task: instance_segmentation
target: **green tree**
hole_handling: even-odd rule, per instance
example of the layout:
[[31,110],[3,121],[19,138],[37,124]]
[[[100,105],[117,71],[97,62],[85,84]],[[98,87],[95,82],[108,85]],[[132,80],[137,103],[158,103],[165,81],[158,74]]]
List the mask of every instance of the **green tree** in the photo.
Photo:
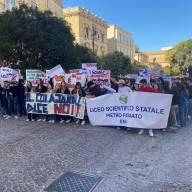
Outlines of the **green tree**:
[[73,62],[70,66],[70,68],[81,68],[81,63],[97,63],[98,59],[98,58],[95,53],[94,54],[92,50],[87,48],[88,47],[79,46],[81,45],[76,44],[75,47],[74,53],[72,57]]
[[182,42],[176,45],[173,49],[169,50],[167,54],[167,58],[171,65],[171,74],[174,75],[180,75],[181,73],[184,74],[186,73],[188,68],[192,65],[192,41],[191,39]]
[[123,53],[119,52],[114,52],[113,54],[109,54],[105,56],[102,57],[99,62],[102,69],[110,69],[112,74],[113,75],[125,75],[131,73],[132,69],[131,61],[129,57],[126,57]]
[[[91,55],[89,51],[75,45],[74,44],[74,38],[69,28],[64,21],[55,17],[49,12],[40,12],[36,9],[30,8],[25,5],[21,5],[20,8],[15,8],[11,11],[8,11],[0,15],[0,58],[5,59],[12,67],[19,68],[23,70],[27,68],[35,68],[46,69],[51,68],[57,64],[61,64],[65,69],[69,69],[79,62],[83,61],[87,55]],[[79,58],[76,57],[80,54]]]

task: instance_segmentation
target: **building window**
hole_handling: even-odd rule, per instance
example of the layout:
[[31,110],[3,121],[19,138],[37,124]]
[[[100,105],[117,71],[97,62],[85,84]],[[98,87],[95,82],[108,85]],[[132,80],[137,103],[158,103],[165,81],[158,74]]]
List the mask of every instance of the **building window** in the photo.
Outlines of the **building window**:
[[85,23],[84,28],[84,39],[89,39],[89,28]]

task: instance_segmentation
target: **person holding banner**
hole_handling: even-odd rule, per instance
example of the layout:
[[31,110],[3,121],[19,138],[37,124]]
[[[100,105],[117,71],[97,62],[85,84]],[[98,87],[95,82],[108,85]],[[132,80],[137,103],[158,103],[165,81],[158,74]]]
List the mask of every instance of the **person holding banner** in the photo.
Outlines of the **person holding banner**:
[[[154,88],[149,85],[148,84],[146,79],[143,79],[140,81],[141,85],[139,89],[136,91],[142,92],[146,92],[157,93],[157,89]],[[154,135],[153,130],[151,129],[149,129],[149,136],[153,137]],[[139,129],[141,130],[137,133],[140,135],[142,135],[144,133],[144,129]]]
[[[40,93],[46,93],[47,91],[47,87],[44,86],[44,83],[42,79],[38,79],[37,82],[37,87],[35,88],[35,92]],[[38,122],[42,121],[45,122],[46,120],[46,116],[44,115],[39,115],[40,118],[37,120]]]
[[[34,89],[32,85],[32,82],[28,81],[26,86],[25,95],[26,95],[31,92],[34,92]],[[27,119],[26,120],[27,122],[30,121],[34,122],[36,119],[37,115],[32,113],[27,113]]]
[[[50,123],[55,123],[56,119],[56,115],[47,115],[47,116],[46,120]],[[51,80],[48,84],[47,89],[47,93],[55,93],[55,90],[53,89],[53,85]]]
[[[58,87],[57,92],[59,92],[63,94],[68,94],[66,95],[70,94],[70,91],[65,81],[63,81],[57,85]],[[60,118],[60,123],[64,123],[64,122],[68,124],[69,123],[71,122],[72,118],[69,116],[62,116],[58,117]]]
[[[86,95],[86,94],[83,88],[82,87],[80,82],[77,82],[74,89],[72,90],[71,94],[81,98],[81,97],[85,97]],[[85,119],[81,120],[81,125],[85,125],[85,120],[83,120]],[[81,119],[77,119],[76,124],[79,124],[80,120]]]

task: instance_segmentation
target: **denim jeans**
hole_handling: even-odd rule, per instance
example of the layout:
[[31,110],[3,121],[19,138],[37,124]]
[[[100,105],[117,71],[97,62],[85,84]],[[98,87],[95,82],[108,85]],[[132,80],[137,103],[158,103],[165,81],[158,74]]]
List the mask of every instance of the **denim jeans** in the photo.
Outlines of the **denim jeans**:
[[8,115],[11,115],[9,116],[14,115],[18,115],[18,97],[16,96],[8,96]]
[[182,127],[185,127],[186,125],[187,117],[187,113],[188,109],[187,111],[188,106],[186,102],[185,104],[179,106],[179,113],[180,123]]
[[192,99],[189,99],[189,106],[188,111],[188,115],[192,116]]

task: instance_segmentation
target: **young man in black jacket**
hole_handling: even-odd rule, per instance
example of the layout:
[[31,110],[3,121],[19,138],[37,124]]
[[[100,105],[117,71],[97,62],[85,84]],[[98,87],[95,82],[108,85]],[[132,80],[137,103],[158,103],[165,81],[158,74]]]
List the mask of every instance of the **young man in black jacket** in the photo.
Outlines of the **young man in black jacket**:
[[14,116],[15,119],[18,119],[18,83],[16,82],[11,82],[8,89],[8,97],[7,95],[8,101],[8,116],[5,118],[8,119],[12,117],[10,116]]

